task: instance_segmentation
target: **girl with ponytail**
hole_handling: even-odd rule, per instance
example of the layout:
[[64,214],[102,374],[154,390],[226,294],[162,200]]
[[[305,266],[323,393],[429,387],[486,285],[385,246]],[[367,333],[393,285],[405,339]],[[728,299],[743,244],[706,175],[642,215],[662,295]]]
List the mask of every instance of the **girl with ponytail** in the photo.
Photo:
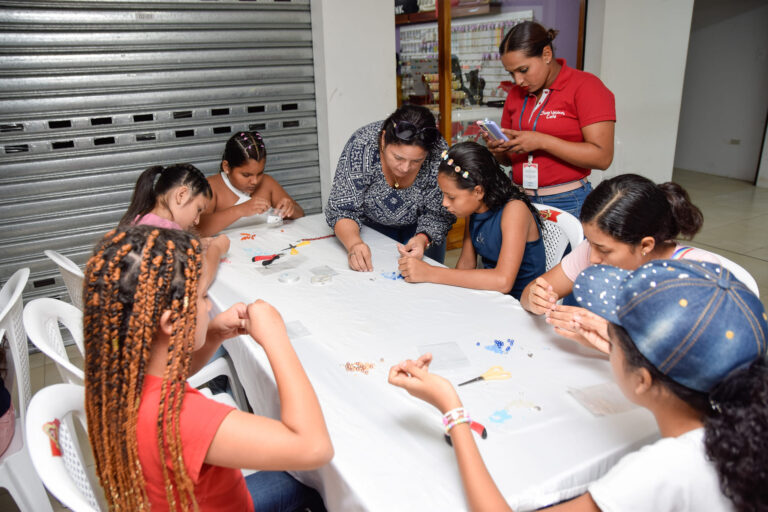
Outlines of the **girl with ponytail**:
[[[193,165],[185,163],[164,166],[153,166],[147,169],[139,176],[128,208],[119,225],[124,228],[131,225],[148,225],[162,228],[195,231],[202,213],[207,207],[213,197],[212,189],[203,173]],[[203,238],[202,242],[204,251],[202,283],[206,289],[213,282],[221,257],[228,252],[230,243],[226,236],[222,235],[214,238]]]
[[553,42],[558,32],[531,21],[525,21],[512,27],[501,42],[499,49],[502,64],[515,84],[507,96],[501,118],[501,127],[508,140],[496,140],[484,135],[488,147],[501,164],[512,166],[512,180],[518,185],[524,187],[532,202],[558,207],[578,217],[580,208],[591,187],[588,179],[592,169],[606,170],[612,162],[614,147],[614,128],[616,117],[613,93],[594,75],[569,67],[564,59],[556,59]]
[[[443,207],[458,217],[468,217],[461,253],[455,269],[433,266],[419,258],[412,257],[400,246],[399,270],[407,282],[430,282],[477,289],[494,290],[510,294],[519,300],[522,291],[530,281],[544,272],[546,260],[538,213],[524,193],[509,180],[489,151],[481,145],[474,142],[463,142],[455,145],[444,153],[438,171],[437,181],[443,195]],[[481,256],[482,268],[477,268],[477,255]]]
[[[581,271],[594,264],[612,265],[627,270],[633,270],[653,260],[664,259],[682,259],[720,263],[718,256],[707,251],[678,244],[678,239],[691,239],[701,228],[704,219],[701,211],[692,203],[686,191],[678,184],[669,182],[658,185],[646,178],[635,174],[624,174],[602,182],[585,200],[580,217],[586,239],[553,268],[527,286],[521,297],[521,304],[527,310],[538,315],[546,314],[556,332],[592,347],[578,332],[574,317],[580,318],[587,314],[583,309],[556,303],[561,297],[572,304],[570,295],[573,289],[573,283]],[[607,352],[607,345],[602,344],[598,348]]]

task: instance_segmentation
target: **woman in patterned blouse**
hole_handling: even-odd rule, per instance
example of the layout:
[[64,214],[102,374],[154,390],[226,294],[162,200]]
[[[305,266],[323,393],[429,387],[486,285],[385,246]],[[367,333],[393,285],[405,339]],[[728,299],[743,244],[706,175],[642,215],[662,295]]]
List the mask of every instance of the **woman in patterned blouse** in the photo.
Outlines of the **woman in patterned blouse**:
[[339,160],[325,213],[327,221],[347,250],[350,268],[357,271],[373,271],[373,266],[370,249],[360,238],[361,225],[366,225],[398,241],[401,255],[420,258],[425,255],[441,263],[445,258],[445,236],[455,220],[454,216],[442,207],[442,194],[437,183],[437,173],[442,151],[449,148],[435,126],[434,116],[424,107],[408,105],[400,108],[383,121],[376,121],[357,130],[348,141]]

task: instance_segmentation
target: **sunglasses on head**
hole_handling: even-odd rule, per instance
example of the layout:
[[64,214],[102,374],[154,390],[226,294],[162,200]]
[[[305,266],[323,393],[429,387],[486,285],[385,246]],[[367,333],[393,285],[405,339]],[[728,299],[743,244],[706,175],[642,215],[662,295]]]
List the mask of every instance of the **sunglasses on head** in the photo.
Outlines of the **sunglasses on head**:
[[404,141],[410,141],[419,136],[429,131],[437,131],[436,127],[428,127],[419,128],[411,122],[405,121],[398,122],[393,122],[394,133],[397,138]]

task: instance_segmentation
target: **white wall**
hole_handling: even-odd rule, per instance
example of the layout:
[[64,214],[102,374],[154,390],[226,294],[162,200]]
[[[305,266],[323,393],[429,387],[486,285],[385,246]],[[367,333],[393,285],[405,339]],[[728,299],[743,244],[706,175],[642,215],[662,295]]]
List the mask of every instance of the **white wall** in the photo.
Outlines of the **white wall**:
[[592,180],[595,184],[601,178],[629,172],[641,174],[657,182],[668,181],[672,175],[688,40],[694,0],[589,0],[585,57],[585,69],[599,76],[615,95],[617,116],[614,162],[606,172],[594,171]]
[[312,0],[311,5],[319,148],[322,201],[326,203],[337,161],[345,144],[354,130],[365,124],[386,118],[396,107],[396,71],[394,5],[392,1],[370,0]]
[[762,187],[768,187],[768,131],[767,129],[764,135],[762,154],[761,157],[760,165],[757,178],[756,185]]
[[755,180],[768,107],[768,2],[757,0],[696,0],[692,25],[675,163],[677,167],[749,181]]

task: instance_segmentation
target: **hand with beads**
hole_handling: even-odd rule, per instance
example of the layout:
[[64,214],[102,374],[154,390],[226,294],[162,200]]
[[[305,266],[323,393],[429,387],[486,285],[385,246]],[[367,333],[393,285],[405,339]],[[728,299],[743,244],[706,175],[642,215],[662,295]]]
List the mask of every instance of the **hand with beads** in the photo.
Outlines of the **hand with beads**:
[[452,384],[441,376],[429,372],[429,365],[432,359],[431,354],[427,353],[415,360],[406,360],[395,365],[390,369],[388,381],[392,385],[403,388],[411,395],[429,403],[438,409],[442,413],[462,405],[457,393]]
[[275,205],[275,209],[279,215],[283,218],[291,218],[296,210],[296,202],[292,198],[288,197],[284,197]]
[[587,347],[596,349],[607,354],[610,350],[610,345],[608,331],[608,321],[592,312],[580,307],[557,305],[554,309],[547,311],[546,316],[546,322],[554,327],[555,332]]
[[416,258],[404,256],[398,260],[399,273],[402,275],[406,282],[413,283],[428,281],[428,273],[433,267],[424,261]]
[[409,240],[405,245],[399,244],[397,246],[398,251],[402,257],[408,257],[422,259],[426,249],[429,244],[429,240],[426,234],[422,233],[418,233]]
[[247,306],[245,329],[250,336],[263,347],[275,340],[288,339],[285,324],[279,312],[270,304],[260,299]]

